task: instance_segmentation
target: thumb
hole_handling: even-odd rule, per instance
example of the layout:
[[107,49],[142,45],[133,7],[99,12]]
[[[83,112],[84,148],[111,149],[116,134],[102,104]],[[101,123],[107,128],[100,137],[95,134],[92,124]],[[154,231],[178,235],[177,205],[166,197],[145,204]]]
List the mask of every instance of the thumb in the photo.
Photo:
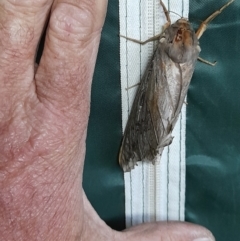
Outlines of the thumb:
[[122,234],[125,237],[121,240],[136,241],[150,241],[148,240],[155,241],[214,241],[215,239],[211,233],[205,228],[198,225],[193,224],[184,222],[155,222],[157,223],[152,223],[139,225],[125,230]]

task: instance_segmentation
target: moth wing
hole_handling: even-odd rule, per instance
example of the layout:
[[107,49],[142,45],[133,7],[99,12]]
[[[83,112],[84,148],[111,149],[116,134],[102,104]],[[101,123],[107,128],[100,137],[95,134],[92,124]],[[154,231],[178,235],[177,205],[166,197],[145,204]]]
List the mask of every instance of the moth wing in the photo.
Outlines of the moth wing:
[[172,139],[170,132],[171,126],[171,121],[174,115],[174,109],[170,92],[169,91],[169,87],[167,82],[166,57],[161,49],[157,48],[149,65],[148,66],[139,86],[134,100],[126,128],[125,130],[119,157],[119,162],[124,171],[129,171],[135,166],[138,161],[142,161],[144,159],[154,162],[159,150],[161,151],[163,147],[171,143]]

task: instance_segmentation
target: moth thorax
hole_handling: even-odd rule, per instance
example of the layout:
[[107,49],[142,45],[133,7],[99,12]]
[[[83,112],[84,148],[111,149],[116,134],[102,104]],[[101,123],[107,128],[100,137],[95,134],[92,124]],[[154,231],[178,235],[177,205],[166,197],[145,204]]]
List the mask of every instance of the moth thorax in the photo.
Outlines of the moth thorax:
[[168,43],[167,52],[167,53],[171,59],[175,62],[182,63],[192,61],[196,59],[200,51],[200,49],[198,46],[198,42],[194,32],[188,29],[180,28],[179,28],[176,33],[176,34],[173,39],[173,40]]

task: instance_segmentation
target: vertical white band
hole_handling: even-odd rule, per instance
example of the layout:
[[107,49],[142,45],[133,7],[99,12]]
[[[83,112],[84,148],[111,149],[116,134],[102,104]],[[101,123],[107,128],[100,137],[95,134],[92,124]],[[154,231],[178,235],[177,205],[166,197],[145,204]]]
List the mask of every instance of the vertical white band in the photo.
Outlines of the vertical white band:
[[[165,148],[161,158],[155,166],[150,163],[140,163],[129,173],[124,173],[125,185],[125,199],[126,221],[127,227],[145,222],[164,220],[184,220],[185,192],[185,137],[186,115],[186,107],[184,104],[181,114],[173,132],[174,140],[170,146]],[[120,12],[120,34],[125,36],[143,41],[160,33],[164,24],[166,23],[166,18],[164,13],[160,4],[160,0],[119,0]],[[135,94],[138,87],[127,88],[138,84],[146,68],[147,63],[151,57],[156,44],[152,42],[145,45],[141,45],[130,41],[120,37],[121,86],[122,100],[122,121],[124,130]],[[166,7],[171,11],[170,15],[172,23],[181,17],[176,14],[188,18],[189,0],[163,0]]]

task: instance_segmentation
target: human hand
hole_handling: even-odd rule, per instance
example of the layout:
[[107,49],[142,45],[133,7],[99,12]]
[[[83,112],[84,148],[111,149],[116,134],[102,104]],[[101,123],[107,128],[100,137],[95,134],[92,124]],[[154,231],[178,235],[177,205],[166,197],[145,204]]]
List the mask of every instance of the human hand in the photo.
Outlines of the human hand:
[[[85,151],[85,140],[89,111],[91,82],[99,41],[102,26],[104,22],[107,0],[53,0],[1,0],[0,5],[0,34],[1,38],[0,47],[0,94],[1,98],[0,105],[0,224],[1,240],[89,240],[116,240],[160,240],[191,241],[201,237],[206,241],[214,239],[206,229],[192,224],[175,222],[169,223],[154,223],[137,226],[123,232],[118,232],[111,229],[99,218],[87,199],[82,188],[82,175]],[[51,14],[46,37],[44,50],[39,66],[35,67],[34,62],[37,46],[50,10]]]

